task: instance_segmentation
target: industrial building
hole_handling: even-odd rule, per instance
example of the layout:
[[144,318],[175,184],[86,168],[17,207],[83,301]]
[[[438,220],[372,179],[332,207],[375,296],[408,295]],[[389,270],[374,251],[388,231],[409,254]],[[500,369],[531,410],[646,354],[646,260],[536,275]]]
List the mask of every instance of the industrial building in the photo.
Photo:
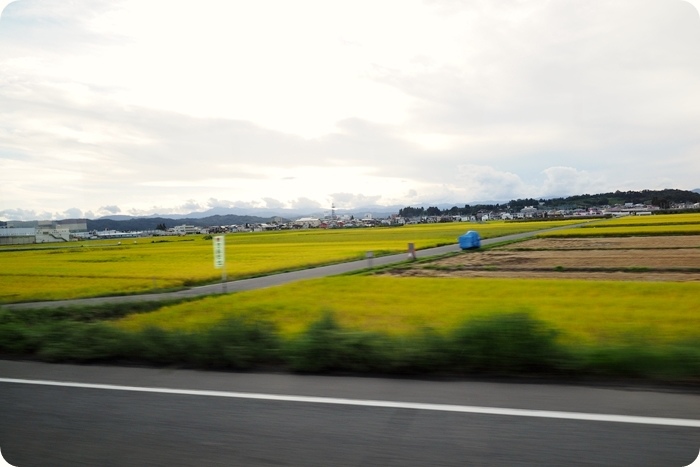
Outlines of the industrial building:
[[0,228],[0,245],[43,243],[60,242],[68,242],[87,232],[87,219],[71,219],[56,221],[51,220],[45,221],[19,222],[15,221],[9,221],[6,226]]

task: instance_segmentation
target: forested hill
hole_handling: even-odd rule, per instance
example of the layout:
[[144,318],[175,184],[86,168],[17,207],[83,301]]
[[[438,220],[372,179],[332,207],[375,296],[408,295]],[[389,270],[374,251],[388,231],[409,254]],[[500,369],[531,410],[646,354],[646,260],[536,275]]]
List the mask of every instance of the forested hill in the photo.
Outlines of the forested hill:
[[498,204],[488,204],[466,205],[462,207],[455,206],[449,209],[439,209],[438,207],[420,208],[407,207],[400,210],[399,215],[406,217],[411,217],[423,215],[473,215],[481,211],[505,210],[518,211],[527,206],[534,206],[544,209],[569,209],[623,205],[627,203],[653,205],[662,208],[670,208],[673,204],[686,203],[700,203],[700,190],[693,191],[673,189],[665,189],[663,190],[619,191],[592,195],[585,194],[566,197],[543,199],[528,198],[512,200],[508,203]]
[[628,203],[652,205],[664,208],[670,207],[671,204],[686,203],[695,203],[700,202],[700,193],[693,191],[670,189],[663,190],[621,191],[592,195],[587,194],[572,196],[565,198],[554,198],[545,200],[545,206],[555,207],[564,204],[579,207],[599,206],[608,205],[613,206]]

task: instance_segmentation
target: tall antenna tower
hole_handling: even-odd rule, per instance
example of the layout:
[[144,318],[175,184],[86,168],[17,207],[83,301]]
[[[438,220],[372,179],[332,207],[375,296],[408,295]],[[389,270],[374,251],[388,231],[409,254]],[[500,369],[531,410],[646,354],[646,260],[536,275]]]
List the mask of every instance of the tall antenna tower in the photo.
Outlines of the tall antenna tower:
[[335,220],[335,205],[333,202],[332,204],[331,219],[334,220]]

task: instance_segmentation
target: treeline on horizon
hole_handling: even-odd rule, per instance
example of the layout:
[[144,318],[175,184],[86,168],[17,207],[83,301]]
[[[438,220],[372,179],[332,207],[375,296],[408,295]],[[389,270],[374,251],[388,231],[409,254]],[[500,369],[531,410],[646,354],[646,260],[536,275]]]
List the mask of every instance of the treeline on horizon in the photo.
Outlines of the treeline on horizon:
[[669,209],[674,203],[695,203],[700,202],[700,192],[674,189],[663,189],[665,190],[618,191],[593,195],[585,194],[557,198],[539,199],[529,198],[512,200],[502,204],[486,204],[466,205],[462,207],[454,206],[447,209],[441,209],[435,206],[425,207],[406,207],[399,210],[399,216],[408,218],[426,216],[464,216],[475,215],[480,212],[499,211],[505,210],[515,212],[528,206],[532,206],[545,209],[575,209],[580,208],[585,209],[596,206],[613,206],[628,203],[651,205],[664,209]]

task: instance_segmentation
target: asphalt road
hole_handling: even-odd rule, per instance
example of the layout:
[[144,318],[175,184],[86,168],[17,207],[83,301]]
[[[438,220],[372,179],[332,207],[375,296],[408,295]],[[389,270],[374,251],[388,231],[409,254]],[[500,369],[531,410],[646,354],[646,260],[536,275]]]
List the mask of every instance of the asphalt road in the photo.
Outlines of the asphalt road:
[[[697,394],[648,389],[451,381],[428,381],[395,379],[203,372],[182,370],[62,365],[0,361],[0,450],[7,461],[14,466],[230,466],[559,466],[582,465],[630,466],[688,466],[700,452],[700,400]],[[37,384],[37,380],[53,382]]]
[[[57,301],[33,302],[28,303],[6,304],[1,306],[10,309],[51,308],[65,306],[86,306],[110,303],[125,303],[137,301],[158,301],[172,299],[178,299],[242,291],[275,286],[299,280],[316,278],[337,275],[369,268],[409,261],[408,252],[399,254],[376,257],[369,259],[342,263],[261,277],[226,282],[191,288],[175,292],[92,298]],[[566,228],[578,227],[583,224],[558,227],[482,240],[481,245],[485,246],[508,241],[520,240],[533,237],[539,233]],[[460,251],[459,244],[455,244],[415,251],[416,258],[426,258]]]

